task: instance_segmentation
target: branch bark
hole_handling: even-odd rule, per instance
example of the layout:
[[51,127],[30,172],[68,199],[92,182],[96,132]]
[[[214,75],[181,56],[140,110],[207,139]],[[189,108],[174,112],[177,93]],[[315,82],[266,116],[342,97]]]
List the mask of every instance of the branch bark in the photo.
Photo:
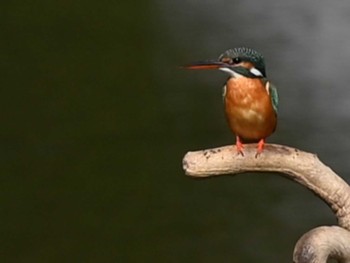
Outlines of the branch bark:
[[[256,144],[246,144],[244,151],[244,156],[237,154],[236,146],[228,146],[192,152],[188,152],[183,159],[183,168],[188,176],[199,178],[227,175],[232,175],[249,172],[274,172],[287,177],[306,187],[313,192],[329,205],[337,218],[339,225],[345,231],[335,231],[339,238],[345,233],[344,239],[350,244],[350,236],[348,232],[350,229],[350,188],[348,184],[327,166],[320,161],[316,155],[293,148],[281,145],[271,144],[266,144],[263,153],[256,158]],[[317,246],[317,244],[304,243],[300,240],[307,242],[318,240],[318,236],[325,233],[323,230],[318,232],[312,230],[305,235],[314,238],[300,239],[295,250],[294,259],[306,259],[305,255],[301,256],[297,254],[306,252],[301,247]],[[314,262],[323,262],[321,261],[311,261]]]
[[350,247],[349,243],[350,239],[350,232],[340,227],[336,226],[322,226],[311,230],[302,236],[298,241],[295,247],[293,255],[293,262],[304,263],[310,263],[327,262],[327,259],[333,259],[337,261],[337,262],[348,263],[350,262]]

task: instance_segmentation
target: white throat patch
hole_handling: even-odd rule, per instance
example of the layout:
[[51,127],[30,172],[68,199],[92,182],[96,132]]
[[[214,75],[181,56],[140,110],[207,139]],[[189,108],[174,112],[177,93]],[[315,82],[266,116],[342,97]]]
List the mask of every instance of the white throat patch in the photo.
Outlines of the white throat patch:
[[244,77],[240,74],[239,74],[228,68],[222,67],[224,68],[220,68],[218,69],[227,73],[232,77],[236,78],[240,77]]
[[[244,76],[228,68],[224,67],[223,68],[219,68],[219,70],[220,70],[227,73],[232,77],[236,78],[241,77],[242,77]],[[250,69],[250,73],[251,73],[256,76],[259,77],[263,77],[263,75],[259,70],[254,67]]]

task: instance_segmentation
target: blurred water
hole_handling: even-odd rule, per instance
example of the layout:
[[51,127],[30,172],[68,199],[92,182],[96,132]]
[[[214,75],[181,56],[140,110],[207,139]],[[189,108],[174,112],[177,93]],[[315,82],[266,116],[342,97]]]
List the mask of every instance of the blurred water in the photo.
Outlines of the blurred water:
[[318,225],[336,224],[327,206],[298,185],[273,174],[256,174],[199,181],[186,178],[180,165],[185,151],[230,144],[234,140],[225,123],[221,100],[221,89],[226,77],[219,72],[188,72],[178,69],[179,65],[200,59],[214,58],[227,48],[244,45],[256,48],[266,57],[269,76],[279,88],[281,103],[278,131],[269,140],[317,153],[321,159],[348,180],[346,153],[350,150],[347,100],[350,96],[347,86],[349,61],[348,45],[350,41],[348,25],[350,6],[346,1],[321,2],[314,0],[302,3],[263,1],[164,1],[136,3],[86,2],[12,2],[1,4],[1,26],[3,37],[0,45],[2,76],[1,153],[1,257],[3,262],[149,262],[225,262],[230,261],[257,262],[290,261],[295,240],[306,231]]

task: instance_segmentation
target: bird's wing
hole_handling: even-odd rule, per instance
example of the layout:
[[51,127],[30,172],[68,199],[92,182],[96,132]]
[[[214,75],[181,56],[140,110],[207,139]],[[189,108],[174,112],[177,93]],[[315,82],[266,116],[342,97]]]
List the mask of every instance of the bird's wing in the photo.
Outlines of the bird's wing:
[[269,94],[274,110],[276,113],[277,115],[278,109],[279,99],[277,90],[276,86],[271,83],[272,82],[266,81],[266,89]]

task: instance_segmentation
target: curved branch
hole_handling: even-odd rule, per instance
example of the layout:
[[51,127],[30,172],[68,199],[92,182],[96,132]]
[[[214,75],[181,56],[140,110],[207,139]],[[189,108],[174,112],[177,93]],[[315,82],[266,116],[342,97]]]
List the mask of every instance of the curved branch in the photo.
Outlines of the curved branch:
[[327,262],[327,259],[333,259],[337,261],[346,263],[350,262],[350,248],[349,244],[350,236],[350,232],[340,227],[336,226],[324,226],[313,229],[302,236],[298,241],[295,247],[293,255],[293,262],[304,263],[322,263]]
[[267,144],[262,154],[255,158],[256,150],[256,144],[246,144],[244,151],[245,156],[238,155],[235,146],[229,146],[193,152],[188,152],[183,159],[183,167],[187,175],[194,177],[200,178],[223,175],[244,173],[247,172],[275,172],[282,173],[293,180],[303,185],[312,191],[330,206],[337,218],[340,226],[350,231],[350,186],[328,167],[319,160],[316,155],[293,148],[281,145]]

